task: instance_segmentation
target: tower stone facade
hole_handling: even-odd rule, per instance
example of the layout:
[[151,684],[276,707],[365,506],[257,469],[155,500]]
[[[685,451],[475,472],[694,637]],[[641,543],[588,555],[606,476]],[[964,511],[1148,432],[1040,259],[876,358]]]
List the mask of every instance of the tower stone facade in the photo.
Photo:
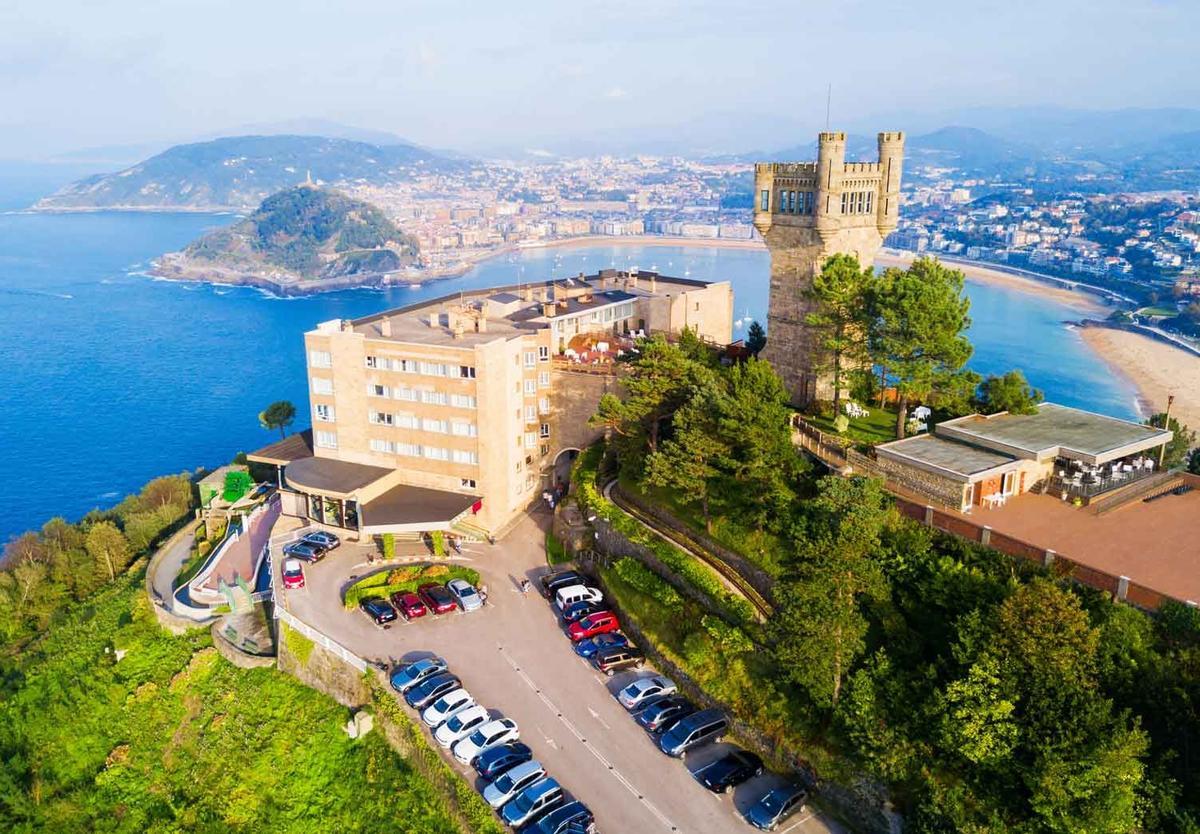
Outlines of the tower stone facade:
[[878,133],[878,162],[845,162],[846,134],[841,132],[820,133],[817,162],[756,164],[755,225],[764,238],[771,255],[767,358],[782,378],[797,406],[831,396],[828,382],[820,377],[821,352],[806,319],[813,307],[804,295],[824,260],[837,253],[854,254],[863,266],[871,266],[884,238],[897,227],[904,144],[903,132]]

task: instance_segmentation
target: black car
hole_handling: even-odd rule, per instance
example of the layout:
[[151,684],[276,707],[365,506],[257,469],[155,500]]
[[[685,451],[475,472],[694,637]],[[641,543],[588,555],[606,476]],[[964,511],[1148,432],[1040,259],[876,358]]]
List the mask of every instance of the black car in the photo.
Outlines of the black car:
[[591,602],[584,601],[571,604],[566,609],[562,611],[562,620],[567,623],[574,622],[592,613],[607,609],[601,605]]
[[374,597],[360,601],[360,606],[373,620],[376,624],[384,627],[397,620],[398,614],[390,602],[382,598]]
[[522,742],[512,742],[486,750],[476,758],[473,764],[480,776],[489,781],[493,780],[507,770],[519,764],[532,760],[533,756],[532,750]]
[[546,575],[540,578],[543,596],[549,599],[553,599],[554,595],[559,588],[578,584],[587,584],[589,580],[586,576],[572,570],[567,570]]
[[443,673],[429,678],[409,690],[405,695],[405,699],[409,706],[415,709],[423,709],[442,696],[455,689],[461,687],[461,680],[456,676],[449,673]]
[[636,717],[637,722],[645,729],[653,733],[660,733],[666,730],[675,722],[696,711],[696,707],[684,697],[679,695],[669,695],[654,700],[639,711]]
[[582,803],[578,801],[573,801],[554,810],[544,816],[528,829],[533,834],[588,834],[593,830],[594,817],[588,808]]
[[736,750],[696,772],[697,778],[709,790],[716,793],[723,793],[731,787],[734,787],[763,772],[763,763],[757,755],[744,750]]
[[323,558],[326,554],[326,549],[313,543],[301,540],[284,546],[283,550],[285,555],[303,560],[312,563],[316,562]]

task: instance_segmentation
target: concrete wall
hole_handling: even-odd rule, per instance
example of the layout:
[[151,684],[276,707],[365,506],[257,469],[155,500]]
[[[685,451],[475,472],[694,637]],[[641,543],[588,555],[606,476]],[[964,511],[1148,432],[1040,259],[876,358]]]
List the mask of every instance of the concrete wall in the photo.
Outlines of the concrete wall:
[[552,375],[551,414],[549,420],[551,428],[550,453],[545,459],[545,466],[551,466],[563,449],[584,449],[603,436],[603,429],[590,426],[587,421],[595,413],[601,396],[608,392],[616,393],[617,385],[616,377],[602,374],[583,373],[566,370],[553,370]]
[[307,658],[302,658],[293,653],[284,629],[289,628],[281,622],[276,624],[279,629],[278,650],[276,661],[279,670],[291,675],[306,685],[333,698],[343,705],[354,708],[362,707],[371,701],[370,688],[363,675],[334,654],[314,643]]
[[945,506],[957,509],[963,506],[966,485],[962,482],[893,460],[880,454],[874,463],[876,467],[884,473],[885,477],[922,495],[938,501]]

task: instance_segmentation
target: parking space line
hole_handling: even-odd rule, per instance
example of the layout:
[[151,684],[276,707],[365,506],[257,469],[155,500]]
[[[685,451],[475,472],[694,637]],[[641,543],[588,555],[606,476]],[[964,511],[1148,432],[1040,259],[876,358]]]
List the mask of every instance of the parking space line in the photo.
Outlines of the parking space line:
[[805,816],[797,820],[787,827],[781,830],[778,834],[787,834],[787,832],[791,831],[814,817],[815,813],[811,812]]
[[[497,648],[515,672],[556,716],[568,730],[605,768],[623,786],[670,831],[675,832],[679,829],[631,782],[607,759],[595,748],[570,720],[566,718],[553,702],[520,667],[518,663],[505,650],[502,644],[497,643]],[[538,728],[549,744],[554,745],[540,725]],[[599,715],[589,708],[589,712],[599,720]]]

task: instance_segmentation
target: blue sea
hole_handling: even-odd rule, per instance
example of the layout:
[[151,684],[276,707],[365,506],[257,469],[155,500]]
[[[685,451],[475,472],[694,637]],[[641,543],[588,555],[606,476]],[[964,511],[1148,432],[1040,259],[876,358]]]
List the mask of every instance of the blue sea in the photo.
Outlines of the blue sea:
[[[608,266],[654,268],[666,274],[732,281],[739,337],[754,319],[766,323],[768,258],[765,252],[708,248],[594,246],[585,248],[527,250],[488,261],[461,277],[433,282],[417,289],[353,290],[299,299],[280,299],[250,288],[177,283],[149,278],[144,272],[150,260],[236,218],[226,215],[105,213],[52,215],[0,211],[0,396],[0,542],[57,514],[74,519],[94,507],[108,506],[155,475],[217,465],[274,439],[258,425],[256,414],[271,401],[288,398],[302,407],[307,400],[301,334],[323,320],[354,317],[462,289],[567,276]],[[1019,366],[1050,400],[1125,417],[1136,417],[1134,390],[1111,372],[1062,321],[1080,316],[1073,308],[1016,290],[971,283],[975,369],[986,374]],[[40,194],[32,184],[6,193],[0,177],[0,208],[25,206]]]

